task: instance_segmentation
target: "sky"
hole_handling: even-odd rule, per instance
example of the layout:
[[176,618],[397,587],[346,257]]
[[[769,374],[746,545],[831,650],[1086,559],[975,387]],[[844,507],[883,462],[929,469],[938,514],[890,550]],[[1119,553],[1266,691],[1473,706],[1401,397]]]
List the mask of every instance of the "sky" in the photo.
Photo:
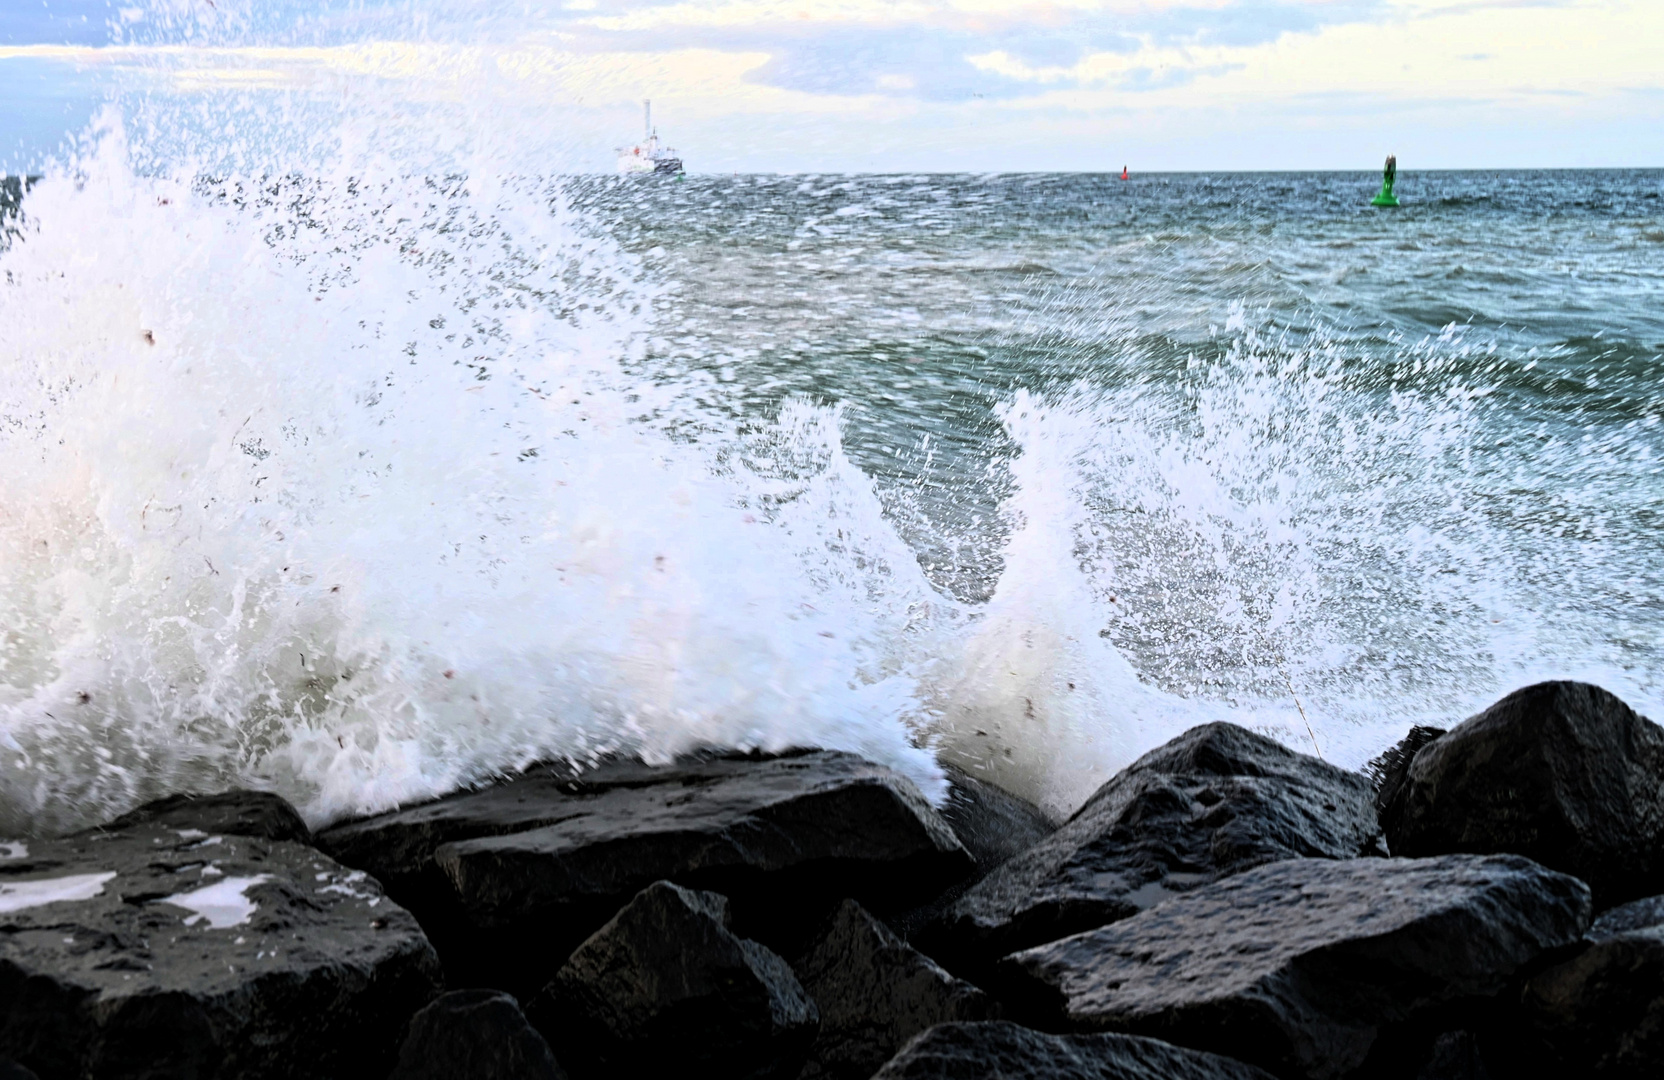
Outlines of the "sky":
[[114,94],[187,104],[212,100],[393,103],[521,112],[557,134],[567,168],[610,170],[615,147],[638,137],[642,98],[653,98],[656,125],[694,171],[924,171],[1374,169],[1392,151],[1403,168],[1664,167],[1664,0],[677,0],[565,0],[556,4],[477,0],[0,0],[0,168],[34,170]]

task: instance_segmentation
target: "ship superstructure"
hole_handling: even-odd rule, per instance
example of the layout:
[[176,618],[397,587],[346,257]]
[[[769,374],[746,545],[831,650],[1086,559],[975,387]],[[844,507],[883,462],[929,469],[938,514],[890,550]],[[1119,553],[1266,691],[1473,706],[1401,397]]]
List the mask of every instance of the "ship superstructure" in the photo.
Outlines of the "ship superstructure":
[[683,170],[683,165],[675,149],[662,145],[651,122],[651,100],[644,100],[644,138],[640,143],[618,149],[618,172],[625,175],[646,174],[680,174]]

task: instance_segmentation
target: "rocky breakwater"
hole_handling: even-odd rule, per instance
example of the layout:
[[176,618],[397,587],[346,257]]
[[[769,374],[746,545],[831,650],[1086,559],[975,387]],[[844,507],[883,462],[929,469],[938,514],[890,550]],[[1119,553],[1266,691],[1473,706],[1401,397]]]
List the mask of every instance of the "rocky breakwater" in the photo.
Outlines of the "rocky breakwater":
[[899,911],[928,900],[972,872],[975,862],[950,827],[911,783],[888,770],[845,753],[815,750],[776,755],[700,754],[663,767],[619,760],[579,774],[562,767],[541,768],[507,783],[326,830],[316,840],[332,856],[372,874],[419,917],[444,958],[453,983],[502,987],[524,996],[538,992],[569,954],[643,889],[660,880],[721,894],[738,934],[792,953],[844,897],[853,897],[880,914]]
[[1340,858],[1385,854],[1369,781],[1229,723],[1199,726],[1147,754],[1102,786],[1060,829],[1000,864],[922,929],[918,937],[931,952],[972,977],[986,976],[989,965],[1008,953],[1136,914],[1167,899],[1251,867],[1293,857]]
[[1256,868],[1162,904],[1118,923],[1023,951],[1006,959],[1012,996],[1025,999],[1039,1024],[1073,1030],[1130,1031],[1229,1054],[1283,1076],[1323,1080],[1362,1073],[1414,1076],[1440,1026],[1505,990],[1515,975],[1546,952],[1575,942],[1589,923],[1589,891],[1583,883],[1517,856],[1448,856],[1434,859],[1292,860]]
[[281,800],[248,792],[167,800],[82,835],[0,845],[0,1055],[0,1077],[439,1077],[518,1080],[681,1074],[768,1078],[1099,1078],[1103,1080],[1476,1080],[1529,1075],[1664,1076],[1664,897],[1654,883],[1659,729],[1595,687],[1561,683],[1527,688],[1459,725],[1419,729],[1374,766],[1374,783],[1228,724],[1205,724],[1142,757],[1058,828],[1031,806],[960,772],[940,808],[891,771],[839,752],[703,753],[661,767],[617,760],[583,772],[556,765],[311,835]]

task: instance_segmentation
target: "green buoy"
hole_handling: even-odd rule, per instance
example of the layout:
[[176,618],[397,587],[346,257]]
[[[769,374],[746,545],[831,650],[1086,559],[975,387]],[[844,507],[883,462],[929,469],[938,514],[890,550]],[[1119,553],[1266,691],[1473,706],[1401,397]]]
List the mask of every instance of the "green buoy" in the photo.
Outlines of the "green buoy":
[[1379,207],[1396,207],[1400,205],[1394,193],[1394,187],[1396,176],[1396,155],[1389,155],[1386,160],[1383,175],[1383,183],[1380,193],[1371,201],[1371,205]]

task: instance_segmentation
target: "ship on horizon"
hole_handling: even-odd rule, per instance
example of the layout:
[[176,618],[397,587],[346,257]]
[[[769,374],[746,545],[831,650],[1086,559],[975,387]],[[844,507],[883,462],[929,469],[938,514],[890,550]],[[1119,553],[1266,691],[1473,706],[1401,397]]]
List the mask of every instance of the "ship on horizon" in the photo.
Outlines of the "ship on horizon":
[[623,175],[680,174],[684,171],[682,162],[675,149],[662,145],[651,122],[650,100],[644,100],[644,138],[639,144],[618,148],[618,172]]

